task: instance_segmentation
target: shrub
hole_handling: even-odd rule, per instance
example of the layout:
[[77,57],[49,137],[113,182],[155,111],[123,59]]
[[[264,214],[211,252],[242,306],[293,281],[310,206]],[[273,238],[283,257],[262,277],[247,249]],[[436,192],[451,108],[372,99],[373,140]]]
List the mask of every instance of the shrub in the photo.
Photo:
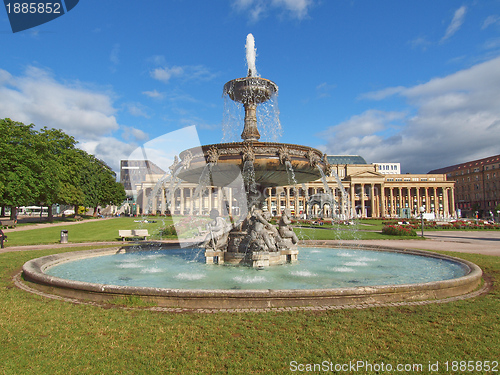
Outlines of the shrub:
[[177,233],[174,225],[172,224],[171,224],[160,230],[160,235],[165,236],[177,236]]

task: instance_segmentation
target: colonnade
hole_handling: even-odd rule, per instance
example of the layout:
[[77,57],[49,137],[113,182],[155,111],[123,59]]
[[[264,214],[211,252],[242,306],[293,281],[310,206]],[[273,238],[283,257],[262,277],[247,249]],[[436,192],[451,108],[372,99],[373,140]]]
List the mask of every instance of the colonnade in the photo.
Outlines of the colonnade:
[[[315,181],[304,185],[300,188],[291,186],[268,188],[264,193],[264,209],[275,215],[280,215],[284,209],[289,209],[293,215],[299,217],[306,213],[315,216],[332,216],[331,214],[362,217],[394,217],[409,218],[420,214],[419,209],[423,207],[426,213],[434,213],[436,218],[446,218],[455,216],[454,182],[442,178],[437,181],[399,182],[388,181],[384,176],[377,176],[377,181],[348,180],[342,181],[343,189],[339,188],[335,179],[327,177],[328,189],[332,192],[335,203],[324,194],[326,189],[321,181]],[[193,184],[182,183],[176,191],[172,201],[168,208],[164,187],[152,200],[151,214],[166,213],[189,215],[208,215],[213,208],[217,209],[224,215],[239,216],[246,201],[244,195],[236,189],[225,187],[209,187],[200,195],[195,197],[197,187]],[[145,193],[142,198],[142,207],[147,209],[149,197]],[[317,202],[308,206],[310,201]]]
[[420,207],[423,207],[425,213],[434,213],[435,217],[447,218],[455,215],[455,202],[453,184],[452,182],[442,186],[436,184],[433,186],[393,186],[385,184],[367,184],[363,183],[351,184],[350,189],[350,193],[351,207],[355,207],[357,215],[361,217],[398,217],[409,218],[420,214]]

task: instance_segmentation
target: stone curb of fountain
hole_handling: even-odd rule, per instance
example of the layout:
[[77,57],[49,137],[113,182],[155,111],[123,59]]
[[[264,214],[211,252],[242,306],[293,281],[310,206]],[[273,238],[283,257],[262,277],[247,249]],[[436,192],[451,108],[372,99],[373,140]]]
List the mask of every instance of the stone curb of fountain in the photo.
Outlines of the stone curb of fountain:
[[371,303],[323,306],[273,307],[275,308],[231,308],[209,309],[205,308],[201,309],[189,308],[161,307],[131,307],[102,304],[91,301],[87,301],[55,295],[40,291],[30,287],[22,280],[22,270],[14,275],[12,279],[15,286],[24,291],[44,297],[80,305],[89,305],[99,307],[111,307],[127,310],[144,310],[167,313],[198,313],[202,314],[225,313],[259,313],[307,311],[321,311],[358,309],[359,310],[371,308],[386,307],[411,306],[422,306],[426,305],[448,303],[478,297],[487,294],[493,287],[493,282],[491,277],[483,274],[484,283],[480,289],[463,295],[441,299],[431,300],[401,302],[381,303]]

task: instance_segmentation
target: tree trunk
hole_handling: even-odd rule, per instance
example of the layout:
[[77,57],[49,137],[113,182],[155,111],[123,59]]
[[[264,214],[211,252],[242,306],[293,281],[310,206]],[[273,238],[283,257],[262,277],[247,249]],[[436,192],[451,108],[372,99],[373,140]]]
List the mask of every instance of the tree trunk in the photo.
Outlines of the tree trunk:
[[53,212],[52,207],[53,206],[49,205],[48,210],[48,221],[51,222],[53,221]]
[[11,209],[11,213],[10,220],[15,220],[17,223],[17,207],[12,206]]

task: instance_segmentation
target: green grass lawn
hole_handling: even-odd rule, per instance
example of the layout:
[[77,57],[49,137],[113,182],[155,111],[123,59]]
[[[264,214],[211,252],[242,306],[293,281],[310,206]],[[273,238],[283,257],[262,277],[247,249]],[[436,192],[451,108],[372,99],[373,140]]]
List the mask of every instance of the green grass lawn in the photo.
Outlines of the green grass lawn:
[[147,229],[153,240],[159,238],[159,232],[160,228],[172,224],[172,218],[164,217],[150,218],[157,223],[140,223],[135,221],[141,220],[141,218],[125,217],[120,217],[107,220],[93,219],[66,226],[51,226],[44,228],[11,232],[7,233],[8,239],[6,246],[12,246],[42,244],[59,243],[61,230],[65,229],[68,230],[68,242],[112,241],[120,240],[118,233],[119,230],[136,229]]
[[[176,239],[176,236],[163,236],[159,234],[160,229],[172,224],[172,219],[168,217],[153,217],[148,219],[157,223],[140,223],[141,218],[121,217],[107,220],[95,219],[86,220],[75,224],[64,226],[52,226],[36,229],[11,232],[7,233],[8,240],[5,244],[6,247],[15,246],[59,243],[61,230],[68,230],[68,241],[75,243],[98,241],[114,241],[119,240],[118,231],[122,229],[147,229],[152,239]],[[341,225],[325,228],[296,228],[295,231],[301,239],[315,239],[319,240],[332,239],[344,240],[357,239],[404,239],[409,237],[401,237],[384,235],[380,232],[383,226],[375,220],[369,221],[358,221],[354,226]]]
[[[12,277],[27,260],[56,252],[55,249],[6,253],[0,255],[0,373],[6,374],[286,374],[301,364],[320,364],[325,361],[340,364],[361,361],[372,364],[422,364],[422,373],[428,373],[429,364],[439,362],[439,371],[433,373],[462,373],[451,369],[452,361],[499,361],[500,349],[500,294],[497,285],[488,295],[457,302],[419,306],[406,306],[328,311],[300,311],[281,313],[249,313],[183,314],[154,312],[142,309],[126,309],[79,305],[41,297],[27,293],[13,286]],[[465,254],[452,254],[476,263],[498,281],[500,273],[500,257]],[[446,372],[445,361],[450,368]],[[357,373],[376,373],[361,371]]]

